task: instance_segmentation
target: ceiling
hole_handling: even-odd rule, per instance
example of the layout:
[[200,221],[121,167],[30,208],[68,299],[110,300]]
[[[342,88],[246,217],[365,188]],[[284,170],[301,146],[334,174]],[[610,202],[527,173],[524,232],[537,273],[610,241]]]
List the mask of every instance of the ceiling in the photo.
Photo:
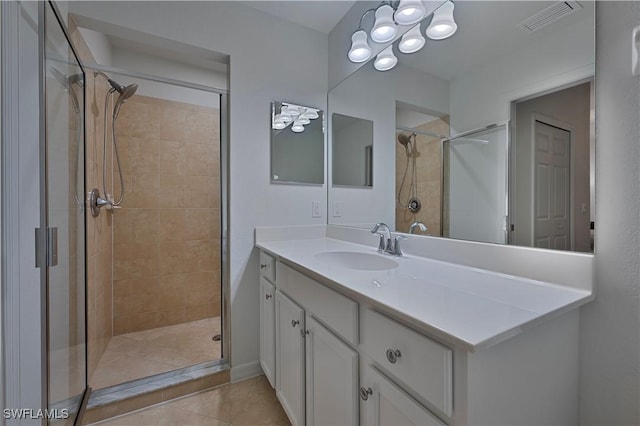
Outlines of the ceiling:
[[335,26],[352,6],[356,2],[353,0],[307,0],[285,1],[257,0],[259,1],[242,1],[240,2],[273,16],[316,30],[328,35]]

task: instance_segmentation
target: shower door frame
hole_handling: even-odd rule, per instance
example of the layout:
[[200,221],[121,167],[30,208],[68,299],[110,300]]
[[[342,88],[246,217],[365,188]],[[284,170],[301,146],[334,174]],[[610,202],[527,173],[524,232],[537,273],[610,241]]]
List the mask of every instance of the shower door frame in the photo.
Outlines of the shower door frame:
[[[220,239],[221,255],[221,331],[222,335],[221,348],[221,357],[211,361],[174,370],[161,374],[163,378],[169,376],[176,376],[200,366],[219,366],[227,369],[230,365],[230,352],[231,348],[230,337],[230,275],[229,252],[229,137],[228,107],[229,99],[228,90],[166,77],[124,70],[124,69],[96,64],[82,63],[83,67],[87,70],[103,72],[109,74],[113,74],[191,89],[199,90],[219,95],[220,135],[220,187],[221,235]],[[138,385],[155,380],[155,375],[142,378],[104,389],[120,388],[128,383],[134,383]],[[103,389],[93,391],[95,395],[100,395]]]

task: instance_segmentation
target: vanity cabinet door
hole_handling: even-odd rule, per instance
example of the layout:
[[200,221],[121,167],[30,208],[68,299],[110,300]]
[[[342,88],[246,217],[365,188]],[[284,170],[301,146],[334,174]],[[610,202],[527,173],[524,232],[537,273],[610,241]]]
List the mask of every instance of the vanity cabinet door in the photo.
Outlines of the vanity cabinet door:
[[305,346],[304,341],[305,319],[303,309],[281,292],[276,290],[276,390],[276,394],[289,418],[294,426],[305,424]]
[[361,384],[360,392],[362,425],[373,426],[404,426],[408,425],[423,426],[439,426],[445,424],[429,411],[412,398],[388,379],[378,372],[375,368],[368,366]]
[[308,426],[319,425],[358,425],[358,354],[335,335],[315,319],[307,314],[306,319],[306,399],[307,403],[306,422]]
[[260,364],[271,386],[275,388],[275,343],[276,339],[275,332],[275,287],[264,278],[260,278]]

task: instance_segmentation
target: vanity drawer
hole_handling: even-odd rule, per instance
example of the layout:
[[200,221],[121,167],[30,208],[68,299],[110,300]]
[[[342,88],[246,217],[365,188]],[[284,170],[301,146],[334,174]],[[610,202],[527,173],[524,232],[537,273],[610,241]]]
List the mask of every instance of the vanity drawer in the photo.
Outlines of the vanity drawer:
[[344,339],[355,346],[358,344],[358,303],[289,267],[277,261],[278,288],[283,291],[291,298],[301,305],[312,315],[321,321]]
[[260,275],[267,279],[273,283],[275,283],[276,272],[275,263],[275,258],[264,251],[260,251]]
[[365,350],[377,364],[419,395],[432,406],[448,416],[452,415],[452,369],[453,355],[452,350],[423,335],[418,333],[375,311],[368,309],[364,312],[362,337]]

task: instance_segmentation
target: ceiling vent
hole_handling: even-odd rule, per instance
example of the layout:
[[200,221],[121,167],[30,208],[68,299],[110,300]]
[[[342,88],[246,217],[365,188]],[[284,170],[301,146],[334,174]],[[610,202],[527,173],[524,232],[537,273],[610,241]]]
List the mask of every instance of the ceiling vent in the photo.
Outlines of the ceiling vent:
[[560,1],[544,9],[538,13],[530,17],[518,25],[527,32],[533,32],[561,18],[569,15],[583,8],[577,1]]

